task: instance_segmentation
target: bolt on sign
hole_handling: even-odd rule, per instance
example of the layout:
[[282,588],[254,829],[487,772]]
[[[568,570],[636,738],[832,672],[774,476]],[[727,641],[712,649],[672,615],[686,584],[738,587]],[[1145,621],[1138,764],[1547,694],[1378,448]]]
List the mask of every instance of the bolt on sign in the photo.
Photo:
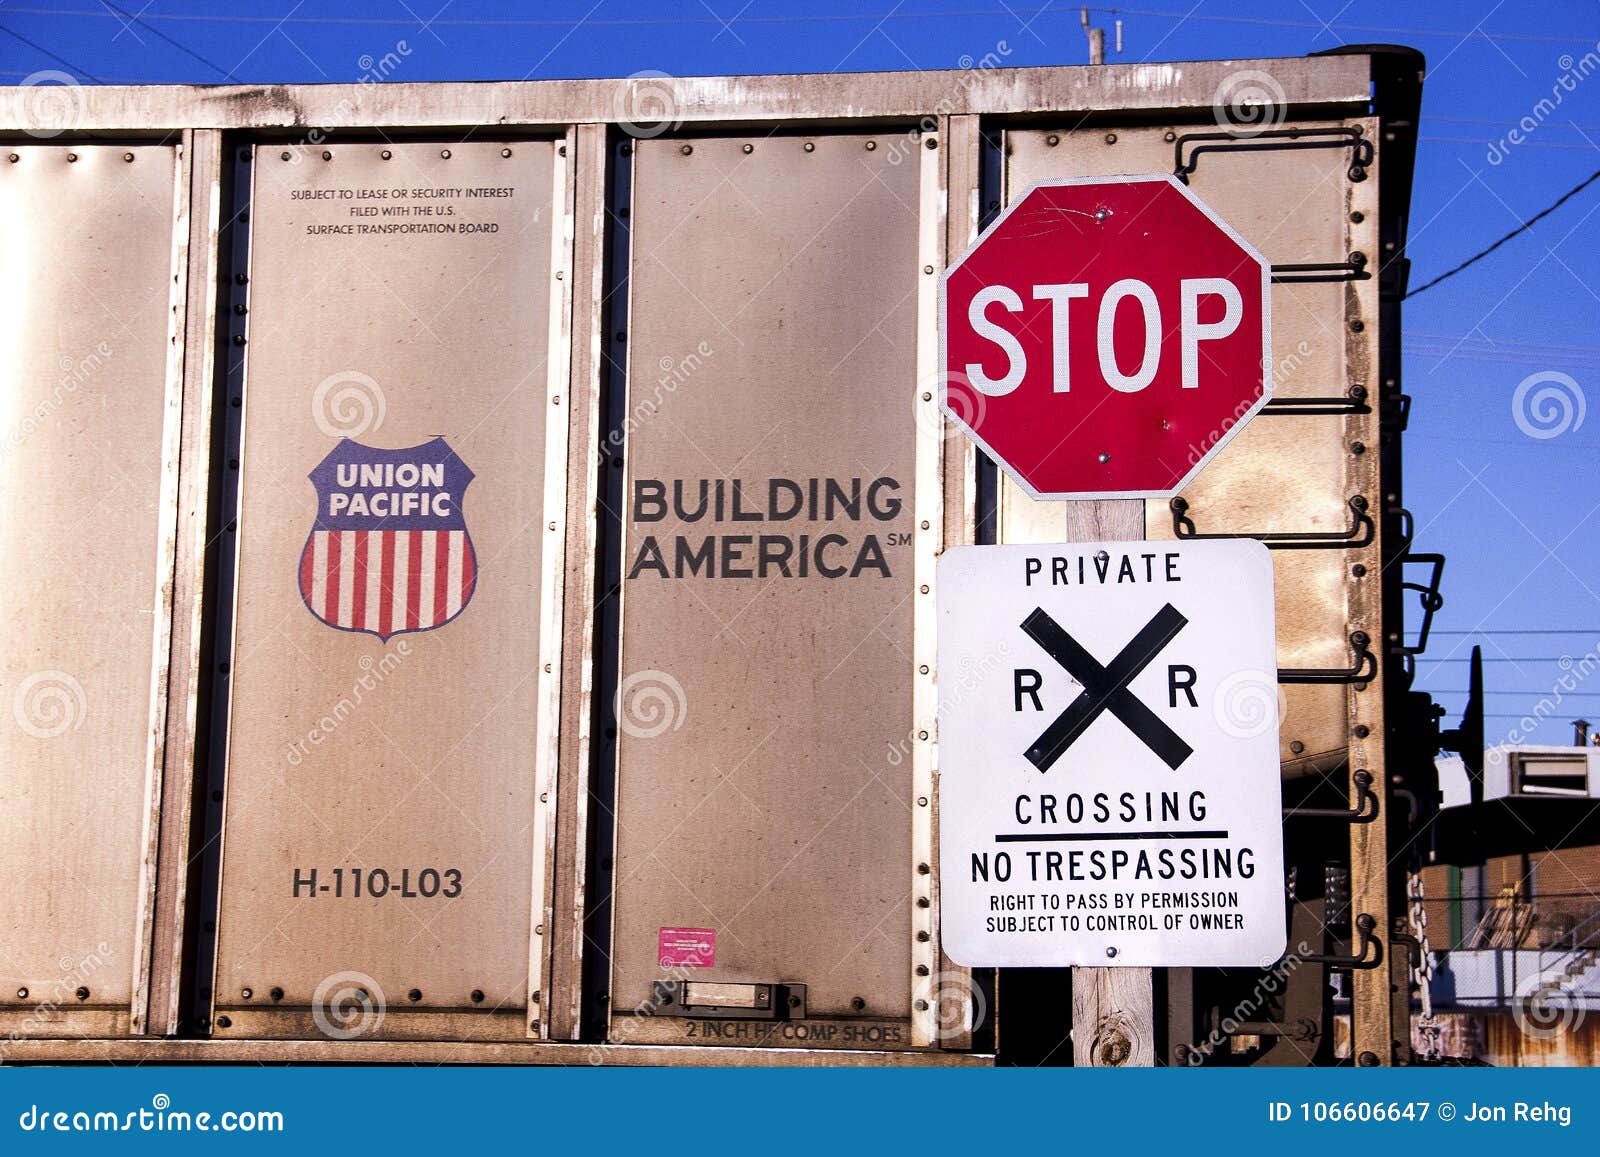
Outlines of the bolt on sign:
[[[1170,497],[1186,484],[1271,397],[1270,263],[1175,178],[1164,174],[1044,181],[1032,187],[994,222],[943,278],[941,405],[945,412],[1036,498]],[[1198,442],[1206,447],[1198,458],[1189,451]]]
[[952,548],[939,559],[939,662],[943,669],[976,673],[941,706],[941,923],[946,953],[967,966],[1266,966],[1280,956],[1286,940],[1272,576],[1267,548],[1242,540],[1183,544],[1149,542]]
[[254,150],[236,595],[224,833],[213,1003],[219,1035],[415,1035],[407,1017],[446,1014],[472,1018],[464,1035],[518,1038],[535,1033],[544,954],[546,828],[553,796],[559,614],[552,571],[561,564],[566,440],[563,270],[568,266],[566,163],[553,141],[262,147]]

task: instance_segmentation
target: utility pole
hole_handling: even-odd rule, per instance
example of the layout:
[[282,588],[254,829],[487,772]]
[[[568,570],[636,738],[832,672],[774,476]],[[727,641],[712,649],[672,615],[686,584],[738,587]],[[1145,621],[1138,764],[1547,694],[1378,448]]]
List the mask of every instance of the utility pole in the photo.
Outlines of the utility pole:
[[[1101,65],[1105,63],[1105,29],[1091,26],[1089,7],[1082,7],[1081,12],[1081,22],[1088,40],[1090,65]],[[1122,36],[1122,19],[1114,18],[1114,52],[1120,55],[1123,49]]]
[[[1072,1012],[1074,1064],[1079,1067],[1150,1067],[1156,1063],[1152,969],[1146,968],[1099,968],[1079,967],[1072,969]],[[1069,539],[1144,539],[1144,502],[1136,499],[1068,503]],[[1081,8],[1081,21],[1088,41],[1090,65],[1104,65],[1105,29],[1091,26],[1089,7]],[[1122,52],[1122,21],[1116,18],[1114,52]]]

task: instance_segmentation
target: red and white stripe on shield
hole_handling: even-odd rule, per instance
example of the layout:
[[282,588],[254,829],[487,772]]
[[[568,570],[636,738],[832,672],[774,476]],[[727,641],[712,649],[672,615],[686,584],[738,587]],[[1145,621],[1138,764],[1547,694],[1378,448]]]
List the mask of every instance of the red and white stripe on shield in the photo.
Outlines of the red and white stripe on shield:
[[300,591],[313,614],[328,624],[341,629],[373,633],[386,640],[397,633],[435,629],[456,617],[470,600],[475,590],[476,558],[471,539],[464,530],[438,531],[409,530],[343,531],[314,530],[304,548],[300,570]]

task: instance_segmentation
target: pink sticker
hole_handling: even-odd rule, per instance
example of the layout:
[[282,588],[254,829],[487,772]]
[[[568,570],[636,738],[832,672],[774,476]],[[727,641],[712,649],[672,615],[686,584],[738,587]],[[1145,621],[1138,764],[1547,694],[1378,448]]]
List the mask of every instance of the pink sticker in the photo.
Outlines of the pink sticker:
[[715,966],[715,930],[704,928],[660,927],[658,934],[658,963],[661,968],[678,967],[709,968]]

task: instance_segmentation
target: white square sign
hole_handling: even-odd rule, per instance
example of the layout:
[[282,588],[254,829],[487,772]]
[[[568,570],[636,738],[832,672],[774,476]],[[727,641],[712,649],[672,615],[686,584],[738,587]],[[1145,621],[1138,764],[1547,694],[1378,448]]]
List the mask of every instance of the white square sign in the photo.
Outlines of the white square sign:
[[1270,966],[1286,944],[1273,575],[1269,551],[1255,540],[1237,540],[955,547],[941,555],[938,572],[941,925],[945,953],[966,966]]

